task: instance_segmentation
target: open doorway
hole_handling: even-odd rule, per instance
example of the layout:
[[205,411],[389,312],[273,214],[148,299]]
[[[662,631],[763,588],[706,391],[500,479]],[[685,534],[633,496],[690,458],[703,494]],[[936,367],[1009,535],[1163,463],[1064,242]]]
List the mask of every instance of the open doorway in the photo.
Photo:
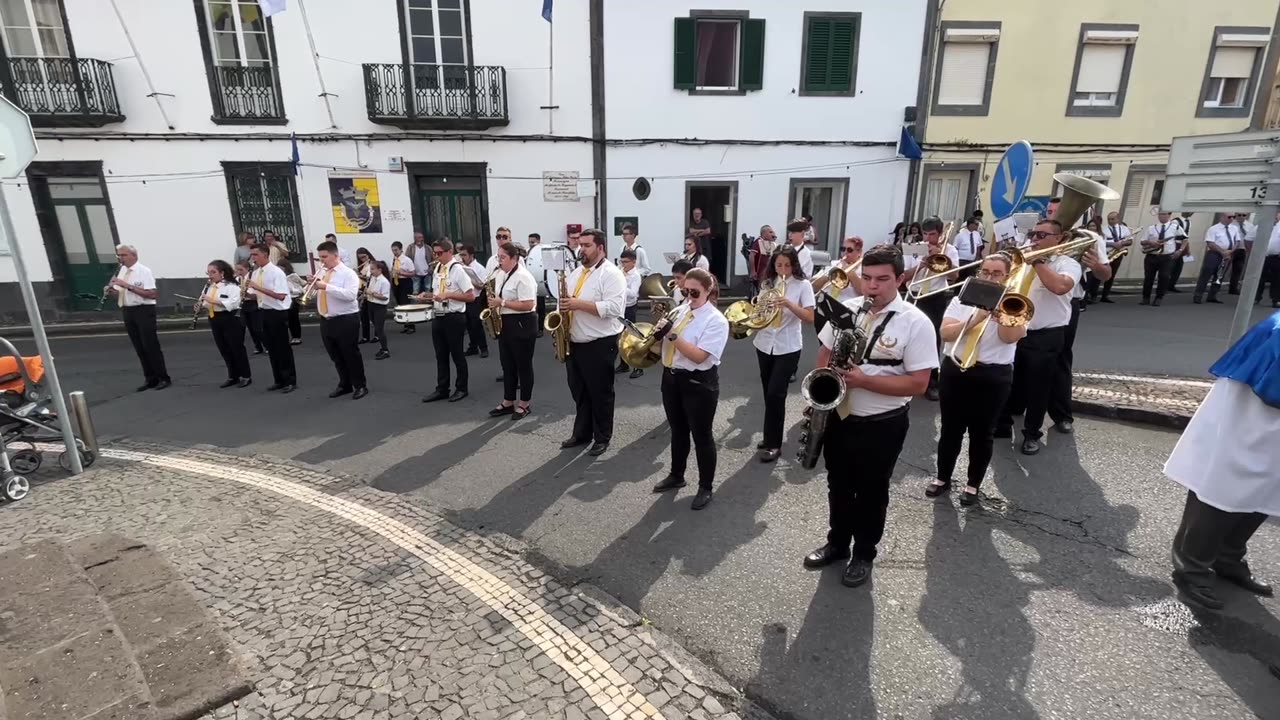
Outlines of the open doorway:
[[838,255],[837,250],[844,236],[848,179],[792,179],[790,211],[787,217],[792,219],[807,216],[811,217],[815,236],[814,249]]
[[735,235],[737,182],[687,182],[684,225],[686,232],[693,224],[692,216],[695,209],[701,210],[702,217],[709,223],[711,234],[703,241],[701,251],[707,256],[712,272],[724,288],[732,285],[733,259],[734,248],[732,240]]

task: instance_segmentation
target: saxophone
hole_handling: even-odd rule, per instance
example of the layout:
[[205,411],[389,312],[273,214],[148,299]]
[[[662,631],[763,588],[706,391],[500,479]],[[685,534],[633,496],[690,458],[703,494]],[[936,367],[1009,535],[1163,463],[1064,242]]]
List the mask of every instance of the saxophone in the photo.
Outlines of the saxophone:
[[569,297],[565,270],[557,270],[558,282],[557,310],[548,313],[544,322],[544,330],[552,334],[556,359],[561,362],[566,362],[570,352],[570,344],[569,340],[572,323],[572,311],[559,309],[559,298]]
[[[492,310],[487,307],[480,314],[480,319],[484,326],[486,333],[490,339],[495,339],[501,334],[502,328],[502,322],[500,310]],[[486,282],[484,291],[487,297],[491,299],[497,295],[496,278],[492,278]]]
[[811,371],[803,378],[801,387],[802,395],[807,404],[802,422],[801,445],[797,457],[805,469],[813,469],[822,453],[823,440],[831,412],[844,402],[848,389],[839,370],[861,364],[866,358],[869,338],[862,326],[862,321],[872,305],[872,299],[868,297],[853,318],[853,330],[837,329],[828,366]]

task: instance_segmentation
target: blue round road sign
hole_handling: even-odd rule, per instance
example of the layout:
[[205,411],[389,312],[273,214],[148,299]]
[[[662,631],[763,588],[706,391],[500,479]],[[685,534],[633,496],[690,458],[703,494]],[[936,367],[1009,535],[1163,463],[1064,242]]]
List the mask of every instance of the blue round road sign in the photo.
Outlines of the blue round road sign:
[[1010,146],[1005,152],[997,165],[991,185],[990,207],[996,218],[1001,219],[1012,216],[1028,189],[1034,165],[1033,158],[1033,149],[1028,141],[1018,141]]

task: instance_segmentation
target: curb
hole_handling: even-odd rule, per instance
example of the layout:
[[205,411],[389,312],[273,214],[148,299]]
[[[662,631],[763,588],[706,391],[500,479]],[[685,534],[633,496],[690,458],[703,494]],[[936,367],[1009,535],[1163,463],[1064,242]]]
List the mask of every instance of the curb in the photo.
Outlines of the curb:
[[1090,416],[1179,430],[1185,429],[1192,416],[1175,413],[1134,407],[1110,405],[1089,400],[1072,399],[1072,411]]

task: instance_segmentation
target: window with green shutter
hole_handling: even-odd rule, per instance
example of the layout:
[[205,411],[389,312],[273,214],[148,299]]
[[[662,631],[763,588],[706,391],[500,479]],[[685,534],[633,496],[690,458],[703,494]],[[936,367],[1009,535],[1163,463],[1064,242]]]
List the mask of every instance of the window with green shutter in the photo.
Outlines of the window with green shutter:
[[802,63],[802,95],[850,95],[854,93],[857,67],[857,50],[860,20],[860,13],[840,14],[806,13],[805,36]]
[[677,89],[706,92],[734,93],[763,89],[765,26],[765,20],[714,14],[700,15],[696,13],[690,18],[674,18],[673,86]]

